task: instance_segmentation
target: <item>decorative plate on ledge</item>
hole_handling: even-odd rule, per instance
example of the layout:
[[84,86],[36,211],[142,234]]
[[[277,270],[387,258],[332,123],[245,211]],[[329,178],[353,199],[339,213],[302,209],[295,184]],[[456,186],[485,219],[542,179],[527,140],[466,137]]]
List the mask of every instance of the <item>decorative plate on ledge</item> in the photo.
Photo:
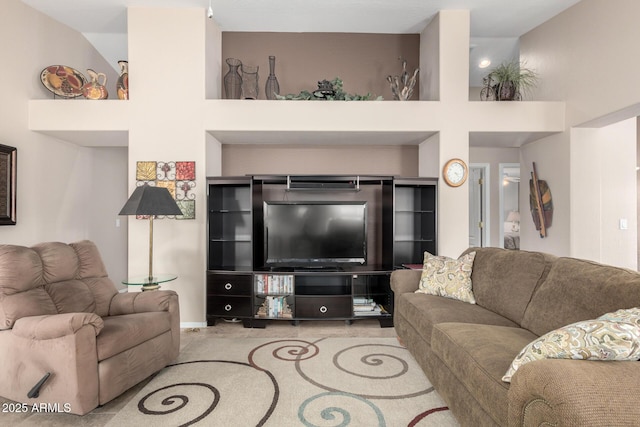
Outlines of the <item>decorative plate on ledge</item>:
[[87,79],[83,74],[71,67],[60,65],[51,65],[42,70],[40,77],[41,81],[45,87],[55,95],[66,98],[74,98],[82,95],[82,87],[87,83]]

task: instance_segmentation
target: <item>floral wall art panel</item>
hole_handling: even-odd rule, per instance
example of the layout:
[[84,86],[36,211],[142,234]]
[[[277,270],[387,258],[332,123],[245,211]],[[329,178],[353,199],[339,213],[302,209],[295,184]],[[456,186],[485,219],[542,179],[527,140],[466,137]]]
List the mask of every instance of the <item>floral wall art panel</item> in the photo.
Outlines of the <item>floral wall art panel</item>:
[[163,187],[167,188],[183,213],[183,215],[166,217],[178,219],[195,219],[195,194],[194,189],[196,185],[195,178],[195,161],[139,161],[136,165],[136,185],[141,186],[147,184],[152,186]]

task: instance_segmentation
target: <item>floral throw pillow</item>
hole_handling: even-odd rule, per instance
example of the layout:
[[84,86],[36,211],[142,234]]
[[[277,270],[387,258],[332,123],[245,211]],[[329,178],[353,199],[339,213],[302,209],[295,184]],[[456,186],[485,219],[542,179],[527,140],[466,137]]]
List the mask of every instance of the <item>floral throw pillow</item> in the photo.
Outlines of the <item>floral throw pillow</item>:
[[441,296],[458,300],[473,304],[476,303],[472,290],[471,273],[476,252],[474,251],[455,259],[443,256],[435,256],[425,251],[424,258],[423,271],[421,277],[419,288],[415,293],[422,293]]
[[516,357],[502,379],[505,382],[510,382],[512,377],[521,366],[532,361],[548,358],[553,359],[598,360],[604,361],[617,360],[640,360],[640,308],[619,310],[615,312],[606,314],[594,320],[577,322],[552,331],[538,338],[526,346]]
[[636,308],[625,309],[621,309],[614,312],[605,314],[599,317],[598,319],[603,320],[607,320],[617,322],[629,323],[634,324],[640,326],[640,307],[634,307]]

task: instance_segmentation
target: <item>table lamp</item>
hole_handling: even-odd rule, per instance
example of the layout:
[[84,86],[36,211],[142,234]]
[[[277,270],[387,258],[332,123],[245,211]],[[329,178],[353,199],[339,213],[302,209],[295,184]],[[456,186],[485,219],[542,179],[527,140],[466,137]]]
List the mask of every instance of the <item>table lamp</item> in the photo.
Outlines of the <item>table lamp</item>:
[[182,215],[183,213],[167,188],[161,187],[153,187],[146,184],[136,188],[120,211],[119,215],[149,215],[149,237],[149,282],[153,280],[152,266],[153,254],[153,219],[155,215]]
[[512,231],[519,231],[520,221],[520,216],[519,211],[510,211],[507,217],[506,221],[512,223]]

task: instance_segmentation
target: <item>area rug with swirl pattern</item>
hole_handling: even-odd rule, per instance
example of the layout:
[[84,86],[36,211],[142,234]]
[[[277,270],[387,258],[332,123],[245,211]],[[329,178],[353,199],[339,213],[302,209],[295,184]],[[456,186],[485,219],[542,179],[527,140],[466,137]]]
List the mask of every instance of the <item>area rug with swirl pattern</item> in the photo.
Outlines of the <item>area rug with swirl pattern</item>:
[[225,427],[270,426],[418,426],[457,426],[457,423],[412,356],[395,338],[349,338],[308,339],[214,338],[200,342],[195,348],[186,347],[176,362],[161,371],[109,422],[108,426],[221,426]]

